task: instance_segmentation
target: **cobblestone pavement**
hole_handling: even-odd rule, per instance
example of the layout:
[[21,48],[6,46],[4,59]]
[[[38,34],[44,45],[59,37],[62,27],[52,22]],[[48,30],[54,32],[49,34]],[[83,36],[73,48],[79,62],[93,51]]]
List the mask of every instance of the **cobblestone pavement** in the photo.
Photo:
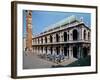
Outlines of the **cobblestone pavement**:
[[[58,64],[51,61],[50,61],[43,59],[39,58],[37,55],[30,53],[29,54],[24,52],[23,55],[23,69],[30,69],[43,68],[51,68],[53,66],[60,65],[64,66],[62,65],[67,65],[77,60],[78,59],[72,58],[74,59],[67,59],[62,62]],[[28,55],[27,56],[27,54],[28,54]]]

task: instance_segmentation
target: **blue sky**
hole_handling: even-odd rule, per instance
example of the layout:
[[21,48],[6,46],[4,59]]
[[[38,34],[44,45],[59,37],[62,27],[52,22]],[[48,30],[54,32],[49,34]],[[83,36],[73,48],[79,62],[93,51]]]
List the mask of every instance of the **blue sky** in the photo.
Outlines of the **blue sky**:
[[[79,18],[83,17],[83,20],[86,25],[91,26],[91,14],[89,13],[82,13],[68,12],[63,12],[49,11],[32,11],[32,33],[34,34],[41,33],[45,28],[46,27],[59,21],[70,16],[74,15],[78,18],[76,19],[81,19]],[[23,10],[23,28],[24,28],[23,32],[25,35],[26,29],[26,21],[25,17],[26,19],[25,10]]]

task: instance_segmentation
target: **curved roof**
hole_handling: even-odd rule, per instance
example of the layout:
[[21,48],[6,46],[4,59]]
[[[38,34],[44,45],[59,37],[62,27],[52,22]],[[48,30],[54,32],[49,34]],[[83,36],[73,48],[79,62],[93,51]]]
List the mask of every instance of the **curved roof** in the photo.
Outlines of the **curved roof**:
[[77,17],[73,15],[72,16],[62,19],[64,20],[59,21],[56,23],[49,26],[44,29],[44,31],[46,31],[50,29],[51,29],[62,26],[63,25],[70,23],[78,19],[75,18]]

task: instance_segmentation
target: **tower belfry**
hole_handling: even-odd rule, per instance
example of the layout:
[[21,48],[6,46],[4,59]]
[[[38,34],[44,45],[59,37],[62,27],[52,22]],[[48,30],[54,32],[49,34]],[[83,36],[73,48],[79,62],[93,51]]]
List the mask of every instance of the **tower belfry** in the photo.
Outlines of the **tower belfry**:
[[32,11],[30,10],[26,10],[26,50],[31,51],[32,51]]

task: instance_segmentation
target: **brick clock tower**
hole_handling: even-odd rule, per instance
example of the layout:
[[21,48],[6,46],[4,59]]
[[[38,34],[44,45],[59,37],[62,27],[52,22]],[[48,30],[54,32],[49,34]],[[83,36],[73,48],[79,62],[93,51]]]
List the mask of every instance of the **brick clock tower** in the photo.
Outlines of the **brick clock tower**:
[[32,51],[32,11],[30,10],[26,10],[26,50],[28,51]]

